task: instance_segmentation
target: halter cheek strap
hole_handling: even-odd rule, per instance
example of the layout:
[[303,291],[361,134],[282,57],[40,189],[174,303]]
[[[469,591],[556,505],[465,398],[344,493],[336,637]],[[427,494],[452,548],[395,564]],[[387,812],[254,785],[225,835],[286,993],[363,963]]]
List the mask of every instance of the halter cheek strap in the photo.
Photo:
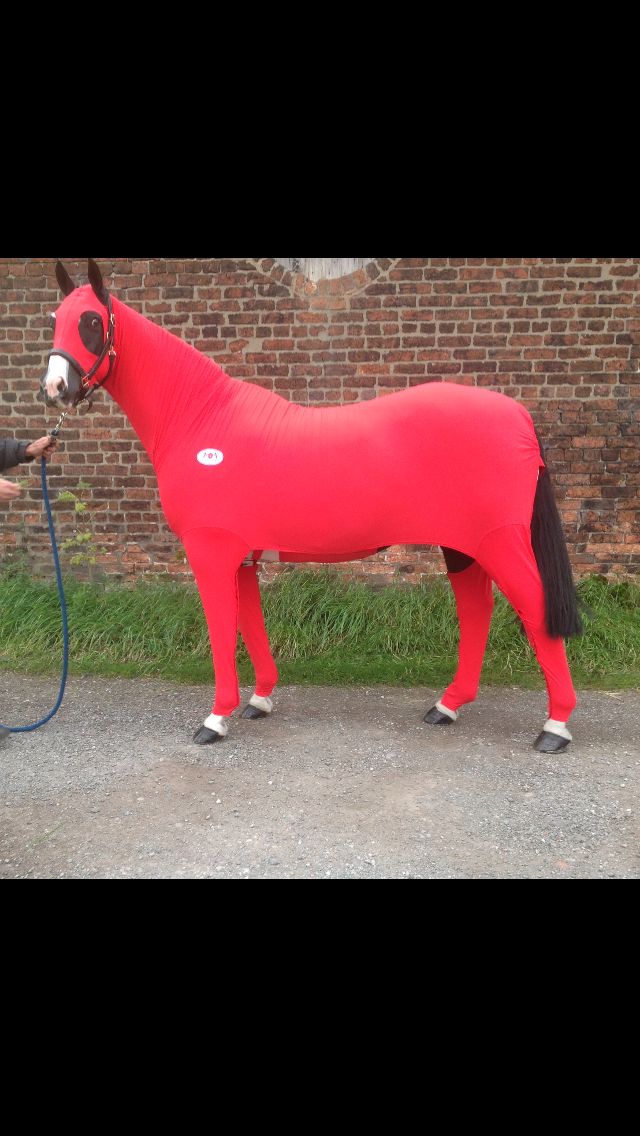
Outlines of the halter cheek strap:
[[[81,379],[81,385],[83,392],[82,398],[87,396],[91,390],[102,386],[109,379],[116,357],[116,352],[114,347],[115,321],[115,316],[112,308],[111,297],[107,294],[107,308],[109,315],[107,335],[101,351],[93,367]],[[109,364],[107,373],[104,378],[93,382],[91,381],[107,355],[109,356]]]

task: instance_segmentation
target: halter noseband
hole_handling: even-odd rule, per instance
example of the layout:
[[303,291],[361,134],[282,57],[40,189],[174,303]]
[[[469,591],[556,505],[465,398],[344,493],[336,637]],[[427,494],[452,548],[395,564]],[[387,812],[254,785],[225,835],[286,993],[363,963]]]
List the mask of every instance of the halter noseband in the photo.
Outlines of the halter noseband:
[[[115,316],[112,308],[111,297],[107,294],[105,305],[109,315],[108,328],[106,338],[100,353],[90,370],[83,375],[82,368],[74,357],[66,352],[55,348],[49,355],[49,359],[54,355],[60,356],[72,364],[75,369],[81,376],[80,381],[81,387],[72,404],[76,406],[88,396],[92,390],[102,387],[110,377],[116,356],[116,352],[113,345],[115,332]],[[103,379],[92,382],[93,377],[99,369],[107,354],[109,355],[109,365],[107,373]]]

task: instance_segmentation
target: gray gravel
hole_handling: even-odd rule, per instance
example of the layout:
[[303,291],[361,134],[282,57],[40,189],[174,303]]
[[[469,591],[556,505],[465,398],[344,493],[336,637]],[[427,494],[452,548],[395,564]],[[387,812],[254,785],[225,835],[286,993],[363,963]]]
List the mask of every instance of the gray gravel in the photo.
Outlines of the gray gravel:
[[[212,747],[195,747],[190,736],[209,711],[210,689],[143,680],[71,678],[61,711],[47,727],[0,742],[0,879],[639,879],[638,810],[640,771],[640,693],[583,693],[571,726],[576,740],[563,756],[540,755],[530,747],[547,713],[544,693],[490,688],[449,728],[427,727],[420,718],[439,692],[397,688],[345,689],[284,687],[276,692],[274,716],[259,723],[233,719],[228,739]],[[56,680],[1,674],[0,721],[27,722],[41,716],[55,700]]]

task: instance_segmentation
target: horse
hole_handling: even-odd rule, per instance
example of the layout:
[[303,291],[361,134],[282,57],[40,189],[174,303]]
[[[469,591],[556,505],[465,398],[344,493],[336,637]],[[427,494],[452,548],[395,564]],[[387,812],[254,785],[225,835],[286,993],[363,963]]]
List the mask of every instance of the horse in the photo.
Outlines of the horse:
[[88,284],[77,287],[62,264],[56,263],[56,277],[64,298],[55,315],[53,346],[41,385],[47,402],[67,410],[103,386],[126,414],[154,465],[165,519],[183,543],[200,595],[210,634],[216,693],[210,713],[192,736],[197,745],[219,742],[228,732],[228,718],[241,704],[235,660],[238,630],[244,640],[256,675],[255,690],[241,716],[257,719],[271,714],[277,676],[262,613],[256,565],[264,555],[287,562],[339,562],[362,558],[391,545],[416,543],[441,546],[455,599],[460,631],[457,669],[451,683],[422,719],[431,726],[452,726],[462,707],[476,698],[491,616],[494,583],[518,613],[544,676],[548,694],[548,716],[533,745],[541,753],[561,753],[573,738],[567,724],[577,702],[562,640],[581,631],[579,608],[563,531],[541,445],[528,410],[514,399],[484,388],[434,381],[379,398],[336,407],[303,407],[252,383],[233,379],[211,359],[110,295],[95,261],[88,260]]

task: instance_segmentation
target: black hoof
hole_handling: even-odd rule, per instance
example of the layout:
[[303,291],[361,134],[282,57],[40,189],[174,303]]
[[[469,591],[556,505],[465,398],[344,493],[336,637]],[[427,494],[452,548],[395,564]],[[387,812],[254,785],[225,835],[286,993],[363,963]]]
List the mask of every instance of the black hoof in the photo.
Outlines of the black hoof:
[[423,717],[423,722],[434,725],[452,725],[455,720],[443,713],[434,705]]
[[202,745],[211,744],[223,740],[223,735],[220,734],[202,725],[195,733],[193,736],[193,741],[197,744]]
[[243,709],[240,715],[241,719],[254,720],[264,718],[269,716],[267,712],[249,704]]
[[543,730],[539,735],[534,743],[534,748],[539,752],[547,754],[561,753],[569,746],[569,740],[559,735]]

